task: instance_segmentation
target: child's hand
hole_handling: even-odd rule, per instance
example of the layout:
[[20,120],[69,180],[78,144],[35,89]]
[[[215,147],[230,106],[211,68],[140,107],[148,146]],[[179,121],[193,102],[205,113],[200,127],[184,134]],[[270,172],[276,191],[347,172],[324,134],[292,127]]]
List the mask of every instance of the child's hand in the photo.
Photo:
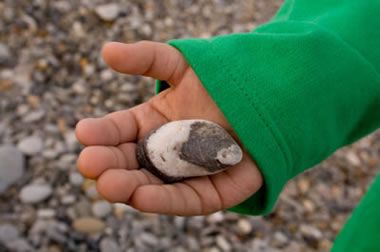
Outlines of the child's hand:
[[173,184],[165,184],[145,170],[139,167],[135,157],[136,142],[151,130],[163,124],[173,120],[192,119],[205,119],[216,122],[232,133],[232,129],[229,125],[221,112],[202,86],[194,72],[189,66],[179,51],[166,44],[150,42],[141,42],[133,44],[109,43],[103,49],[102,53],[105,61],[115,70],[123,73],[148,76],[157,79],[165,80],[172,86],[143,104],[127,110],[112,113],[102,118],[94,119],[84,119],[78,123],[76,133],[80,142],[87,146],[80,155],[78,161],[78,168],[84,176],[97,180],[98,191],[107,199],[112,202],[122,202],[142,211],[175,215],[203,215],[234,206],[246,199],[258,190],[262,184],[262,176],[254,163],[246,153],[242,162],[238,165],[216,175],[188,179],[182,182]]

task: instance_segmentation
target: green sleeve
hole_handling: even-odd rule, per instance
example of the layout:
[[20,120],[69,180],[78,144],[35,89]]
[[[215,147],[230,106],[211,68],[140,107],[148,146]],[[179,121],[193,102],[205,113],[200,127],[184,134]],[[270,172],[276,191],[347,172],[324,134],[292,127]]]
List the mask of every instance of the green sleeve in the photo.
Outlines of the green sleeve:
[[331,252],[376,252],[380,251],[380,206],[379,202],[380,184],[380,175],[378,175],[366,194],[357,207],[337,237],[332,248]]
[[257,163],[264,178],[264,185],[258,192],[231,210],[246,214],[265,214],[271,211],[283,187],[289,179],[322,161],[340,147],[346,145],[380,127],[380,0],[288,0],[271,21],[249,33],[219,36],[209,39],[188,39],[168,42],[181,52],[194,70],[207,90],[236,132],[244,146]]

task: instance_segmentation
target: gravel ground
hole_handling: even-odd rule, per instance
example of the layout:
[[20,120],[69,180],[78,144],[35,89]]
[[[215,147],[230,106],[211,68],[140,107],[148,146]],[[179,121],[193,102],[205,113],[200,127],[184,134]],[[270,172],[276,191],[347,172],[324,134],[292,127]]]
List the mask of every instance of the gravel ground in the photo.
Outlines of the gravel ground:
[[79,119],[89,116],[101,116],[112,111],[128,108],[142,102],[153,95],[153,81],[149,79],[118,75],[108,69],[99,57],[99,50],[104,42],[110,40],[129,42],[145,39],[159,41],[187,37],[207,37],[218,34],[248,31],[270,18],[282,1],[277,0],[252,0],[238,1],[216,0],[165,0],[153,1],[131,0],[108,1],[98,0],[72,0],[60,1],[38,0],[1,0],[0,6],[0,251],[104,251],[108,252],[127,251],[197,251],[213,252],[224,251],[328,251],[338,232],[380,167],[380,133],[374,134],[349,147],[339,151],[317,168],[298,177],[289,183],[281,197],[275,212],[268,217],[249,217],[226,212],[220,212],[209,216],[188,218],[163,216],[139,213],[124,205],[107,203],[98,195],[93,181],[84,179],[76,170],[75,161],[81,147],[74,137],[74,126]]

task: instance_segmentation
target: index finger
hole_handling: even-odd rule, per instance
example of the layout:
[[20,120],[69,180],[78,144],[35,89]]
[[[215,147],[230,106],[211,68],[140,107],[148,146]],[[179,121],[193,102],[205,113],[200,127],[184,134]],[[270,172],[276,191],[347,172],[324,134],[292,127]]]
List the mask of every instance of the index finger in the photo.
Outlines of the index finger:
[[89,118],[81,120],[76,127],[76,135],[78,140],[83,144],[88,146],[91,145],[99,145],[114,146],[128,142],[135,142],[152,130],[167,122],[167,119],[162,114],[158,112],[148,103],[144,103],[131,109],[115,112],[101,118]]

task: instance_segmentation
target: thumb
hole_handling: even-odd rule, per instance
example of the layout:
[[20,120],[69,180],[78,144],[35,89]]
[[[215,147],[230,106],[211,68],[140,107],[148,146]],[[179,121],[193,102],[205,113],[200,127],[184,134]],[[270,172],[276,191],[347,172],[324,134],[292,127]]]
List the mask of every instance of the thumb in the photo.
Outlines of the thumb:
[[110,42],[104,45],[102,51],[102,56],[105,61],[110,67],[119,72],[129,74],[138,75],[142,75],[166,81],[173,85],[178,84],[189,66],[180,52],[172,46],[162,43],[147,41],[142,41],[131,44],[127,44],[115,42]]

